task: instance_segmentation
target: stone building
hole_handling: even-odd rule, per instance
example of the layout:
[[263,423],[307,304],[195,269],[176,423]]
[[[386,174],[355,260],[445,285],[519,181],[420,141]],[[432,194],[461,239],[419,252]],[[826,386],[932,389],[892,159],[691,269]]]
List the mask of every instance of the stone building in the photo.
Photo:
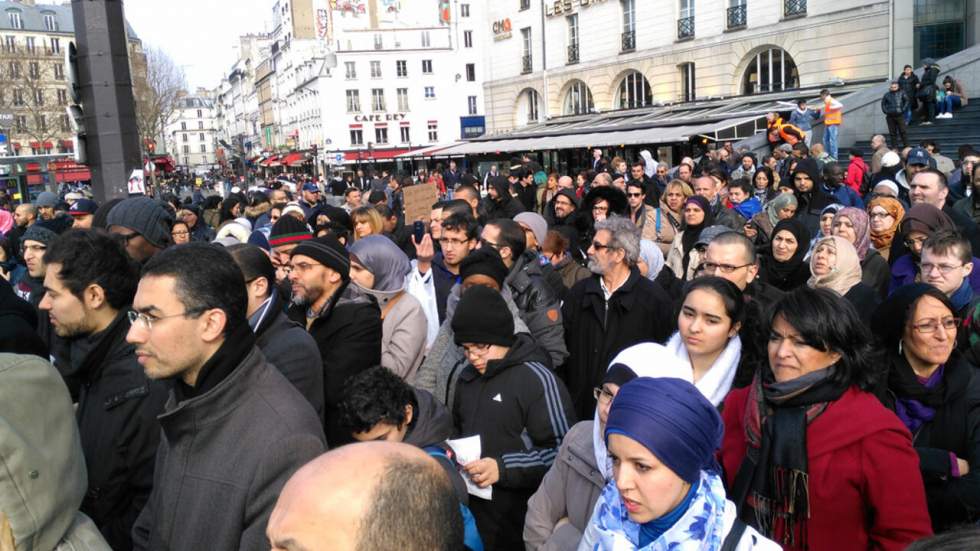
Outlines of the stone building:
[[214,102],[207,90],[199,90],[194,94],[181,97],[165,129],[168,147],[177,165],[185,167],[191,172],[204,173],[215,167],[217,161],[216,156],[217,136]]

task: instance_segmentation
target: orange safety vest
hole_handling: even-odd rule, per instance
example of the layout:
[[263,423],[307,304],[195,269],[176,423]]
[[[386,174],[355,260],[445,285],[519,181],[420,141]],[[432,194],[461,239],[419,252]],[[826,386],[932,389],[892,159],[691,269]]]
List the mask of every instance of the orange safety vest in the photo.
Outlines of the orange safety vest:
[[842,125],[842,107],[835,108],[831,107],[831,101],[825,101],[825,108],[824,125]]

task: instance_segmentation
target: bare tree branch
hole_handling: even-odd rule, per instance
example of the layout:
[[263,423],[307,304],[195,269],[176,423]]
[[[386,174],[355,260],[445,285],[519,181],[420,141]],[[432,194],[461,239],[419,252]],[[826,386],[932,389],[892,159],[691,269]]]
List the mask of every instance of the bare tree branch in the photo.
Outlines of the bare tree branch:
[[176,110],[179,101],[187,87],[185,75],[180,67],[162,50],[153,47],[145,49],[145,60],[133,60],[133,64],[145,63],[146,81],[134,80],[134,92],[137,124],[142,143],[144,144],[149,140],[155,142],[163,136],[165,126]]

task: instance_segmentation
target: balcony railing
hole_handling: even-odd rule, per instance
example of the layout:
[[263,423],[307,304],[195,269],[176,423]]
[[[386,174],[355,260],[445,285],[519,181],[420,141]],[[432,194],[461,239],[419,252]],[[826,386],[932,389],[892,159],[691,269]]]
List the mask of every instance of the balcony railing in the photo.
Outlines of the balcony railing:
[[806,15],[807,11],[807,0],[784,0],[784,15],[785,17]]
[[527,74],[532,72],[533,65],[532,62],[532,58],[529,54],[522,57],[522,74]]
[[689,17],[678,19],[677,26],[677,36],[678,40],[689,39],[694,37],[695,25],[695,19],[693,15]]
[[621,37],[622,47],[621,52],[630,52],[635,50],[636,44],[636,38],[635,31],[632,30],[623,32]]
[[743,4],[739,6],[729,7],[727,10],[727,27],[729,30],[742,28],[746,27],[747,21],[747,6]]
[[567,64],[574,64],[579,62],[579,44],[572,44],[567,47]]

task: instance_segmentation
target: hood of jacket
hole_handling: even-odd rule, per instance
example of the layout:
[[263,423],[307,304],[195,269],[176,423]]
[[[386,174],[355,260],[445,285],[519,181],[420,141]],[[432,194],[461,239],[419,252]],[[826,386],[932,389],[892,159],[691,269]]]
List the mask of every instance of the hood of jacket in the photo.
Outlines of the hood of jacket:
[[76,517],[88,484],[80,438],[70,397],[59,373],[46,360],[27,355],[0,354],[0,465],[0,509],[9,519],[17,549],[55,549],[69,531]]
[[413,389],[415,404],[413,417],[409,430],[404,439],[404,443],[422,447],[441,443],[452,437],[454,428],[452,417],[447,408],[439,402],[428,391],[417,389]]
[[794,178],[796,173],[804,173],[808,175],[813,182],[814,188],[818,188],[824,182],[816,160],[809,158],[798,160],[794,171],[789,177]]
[[511,367],[530,362],[539,363],[545,365],[550,365],[550,359],[547,354],[537,345],[532,337],[527,334],[520,333],[515,335],[515,342],[510,348],[506,356],[502,359],[489,361],[483,376],[489,378],[494,376]]
[[497,175],[491,178],[488,183],[496,190],[498,197],[495,201],[501,204],[505,204],[509,202],[513,199],[510,193],[510,185],[509,181],[506,177]]

